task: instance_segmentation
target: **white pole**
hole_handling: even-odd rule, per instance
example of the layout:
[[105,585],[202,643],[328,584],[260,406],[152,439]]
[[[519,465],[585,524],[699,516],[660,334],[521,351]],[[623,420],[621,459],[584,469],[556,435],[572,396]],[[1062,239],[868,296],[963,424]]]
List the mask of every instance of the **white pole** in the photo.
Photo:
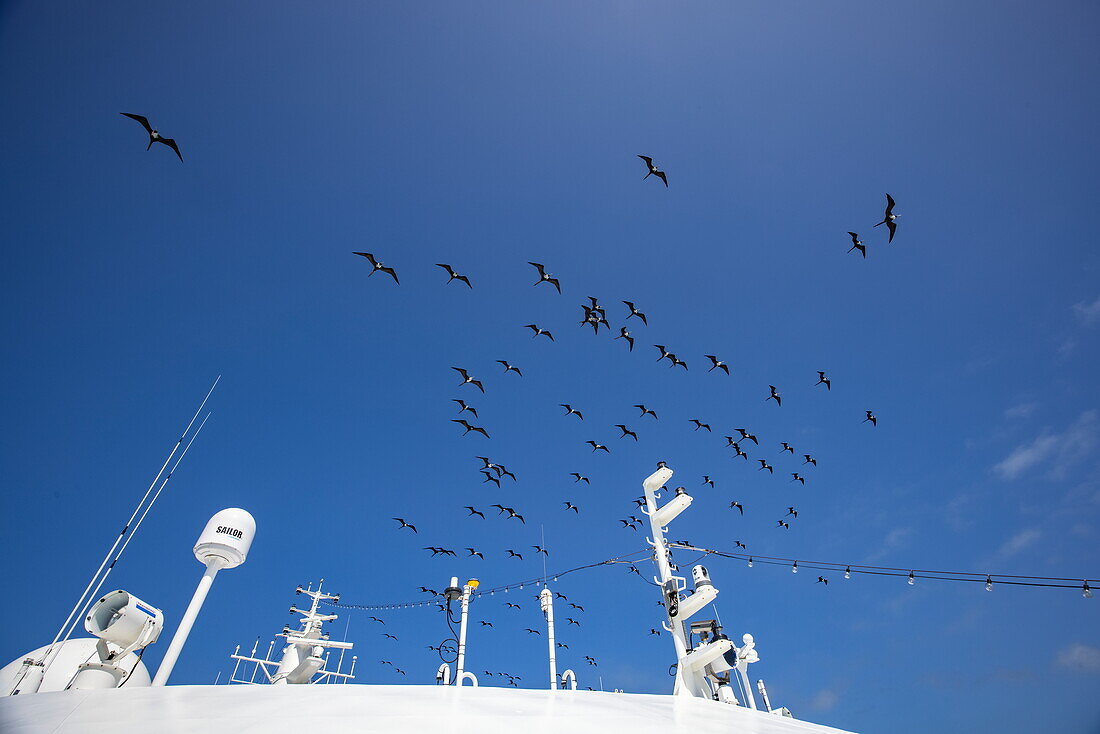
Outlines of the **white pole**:
[[225,566],[227,562],[219,556],[211,556],[207,562],[205,571],[183,616],[162,661],[152,682],[151,686],[164,686],[171,673],[214,580],[219,570]]
[[757,686],[765,705],[766,709],[770,714],[773,710],[766,689],[763,679],[759,679],[757,682]]
[[[655,491],[661,487],[655,483],[660,480],[662,484],[670,479],[674,472],[663,465],[643,483],[643,487],[647,505],[646,513],[650,521],[655,560],[659,571],[659,582],[663,586],[674,577],[668,559],[668,552],[661,526],[656,522],[654,515],[657,510]],[[678,662],[682,663],[687,654],[687,638],[683,623],[669,616],[668,618]],[[677,666],[674,687],[674,695],[697,695],[695,691],[689,690],[682,664]],[[667,601],[665,605],[666,614],[668,613]]]
[[457,663],[456,684],[460,686],[463,679],[465,656],[468,610],[470,597],[472,589],[468,584],[464,585],[461,600],[461,613],[459,639],[459,645]]
[[554,631],[553,602],[553,595],[547,586],[540,593],[540,601],[542,609],[546,617],[548,633],[549,665],[550,688],[555,691],[558,687],[556,668],[556,649]]

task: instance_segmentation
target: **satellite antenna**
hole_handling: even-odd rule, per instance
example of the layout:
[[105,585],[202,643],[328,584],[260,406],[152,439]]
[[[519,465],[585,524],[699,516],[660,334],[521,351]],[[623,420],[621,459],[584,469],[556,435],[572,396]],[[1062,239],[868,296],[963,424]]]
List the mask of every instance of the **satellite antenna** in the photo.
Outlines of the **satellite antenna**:
[[239,508],[227,508],[218,512],[208,521],[193,550],[197,560],[205,565],[206,569],[183,616],[151,685],[156,687],[165,685],[201,609],[215,577],[220,569],[237,567],[245,561],[254,537],[256,528],[255,518],[247,511]]

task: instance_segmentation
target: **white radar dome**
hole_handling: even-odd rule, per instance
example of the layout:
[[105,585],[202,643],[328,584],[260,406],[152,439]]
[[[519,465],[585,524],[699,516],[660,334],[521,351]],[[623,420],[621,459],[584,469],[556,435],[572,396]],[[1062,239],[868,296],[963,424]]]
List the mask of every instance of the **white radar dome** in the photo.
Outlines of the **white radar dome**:
[[206,564],[213,558],[222,558],[225,562],[224,568],[231,568],[241,565],[245,560],[255,535],[256,523],[253,517],[248,511],[238,508],[227,508],[216,513],[208,522],[200,535],[194,548],[194,554],[200,563]]

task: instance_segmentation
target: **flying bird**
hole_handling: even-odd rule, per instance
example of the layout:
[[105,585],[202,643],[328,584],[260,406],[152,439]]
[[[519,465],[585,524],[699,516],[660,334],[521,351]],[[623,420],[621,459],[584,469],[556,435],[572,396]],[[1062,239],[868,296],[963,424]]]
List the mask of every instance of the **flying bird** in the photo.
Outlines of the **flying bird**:
[[471,425],[464,419],[453,419],[450,421],[461,425],[465,428],[463,436],[471,432],[479,432],[487,438],[489,438],[489,434],[481,427]]
[[758,471],[765,469],[774,474],[773,467],[767,463],[764,459],[759,459],[758,461],[761,465]]
[[472,289],[472,285],[468,277],[457,273],[449,264],[438,263],[437,266],[445,269],[449,276],[448,284],[452,281],[457,280],[463,282]]
[[899,216],[894,214],[893,210],[895,203],[892,197],[886,193],[887,201],[887,205],[884,214],[884,219],[874,226],[876,227],[885,224],[888,226],[889,232],[888,242],[891,242],[896,230],[896,220]]
[[754,444],[759,445],[759,443],[756,436],[748,432],[747,429],[741,428],[736,429],[741,435],[741,440],[750,440],[754,442]]
[[794,454],[794,449],[786,442],[781,442],[781,446],[782,448],[781,452],[789,452]]
[[777,523],[777,527],[782,527],[789,530],[789,523],[785,522],[782,520],[778,520]]
[[622,301],[630,310],[630,314],[625,318],[638,317],[646,325],[648,325],[647,318],[645,314],[638,310],[633,302],[627,301]]
[[685,361],[681,360],[675,355],[671,355],[671,363],[670,367],[681,366],[686,370],[688,369],[688,365]]
[[472,557],[476,556],[484,560],[484,555],[480,552],[477,551],[473,548],[468,547],[464,549],[468,551],[468,556]]
[[735,541],[736,546],[743,549],[747,549],[747,546],[742,542],[738,540]]
[[450,369],[457,371],[463,379],[463,382],[459,385],[472,384],[479,388],[484,394],[485,390],[481,381],[474,379],[465,369],[457,367],[453,367]]
[[805,478],[800,475],[800,474],[796,472],[792,472],[792,482],[795,481],[801,482],[805,486]]
[[712,488],[716,487],[713,479],[707,475],[704,475],[702,485],[708,485]]
[[828,579],[822,576],[818,576],[817,583],[823,583],[826,587],[828,584]]
[[871,422],[873,426],[877,427],[877,418],[870,409],[866,411],[866,416],[863,422]]
[[398,640],[397,636],[388,633],[384,633],[383,636],[394,640]]
[[457,403],[460,407],[460,413],[467,411],[471,412],[477,418],[477,410],[467,404],[464,400],[460,399],[452,399],[452,401]]
[[479,620],[481,625],[484,626],[492,628],[493,626],[492,622],[487,621]]
[[373,621],[380,623],[384,625],[385,623],[383,620],[374,616],[369,616],[368,618]]
[[492,474],[491,472],[486,470],[481,470],[485,478],[482,483],[486,483],[493,482],[499,487],[501,486],[501,482],[497,475]]
[[702,422],[697,419],[691,419],[688,421],[694,423],[696,427],[692,430],[697,431],[702,428],[706,429],[709,433],[712,431],[711,427],[707,424]]
[[647,175],[642,179],[644,180],[651,175],[656,175],[663,181],[667,189],[668,183],[666,174],[653,164],[652,158],[647,156],[639,155],[637,157],[641,158],[645,163],[648,169]]
[[541,635],[540,631],[533,629],[529,628],[525,628],[526,631],[531,634]]
[[674,355],[667,351],[665,345],[656,345],[655,343],[654,347],[658,349],[661,353],[659,357],[656,361],[659,362],[666,358],[670,358],[670,362]]
[[658,636],[662,635],[660,631],[653,628],[651,628],[650,631],[650,635],[654,635]]
[[476,510],[473,506],[464,506],[464,509],[467,509],[469,512],[467,517],[476,515],[482,517],[480,518],[485,519],[485,515],[480,511]]
[[791,516],[795,518],[798,518],[798,513],[794,506],[789,506],[788,509],[787,516]]
[[737,508],[743,517],[744,514],[744,509],[742,504],[736,501],[732,501],[729,506],[732,509]]
[[595,452],[599,450],[603,450],[607,453],[610,453],[609,449],[605,446],[594,441],[591,440],[584,442],[592,447],[592,451]]
[[848,233],[851,237],[853,245],[847,252],[849,253],[854,250],[859,250],[864,258],[866,258],[866,246],[858,239],[858,235],[854,232],[849,231]]
[[521,609],[521,606],[510,602],[506,602],[506,607],[509,608]]
[[523,561],[523,555],[511,549],[507,549],[508,557],[515,557]]
[[625,326],[620,328],[620,334],[613,339],[625,339],[628,344],[628,351],[632,351],[635,341],[626,327]]
[[720,369],[728,375],[731,373],[727,364],[720,360],[714,355],[705,355],[705,357],[711,361],[712,367],[707,371],[709,372],[715,369]]
[[140,123],[145,129],[149,135],[149,142],[147,146],[147,151],[150,150],[153,143],[161,143],[173,150],[182,162],[183,160],[182,155],[175,140],[161,136],[157,130],[152,128],[147,118],[141,115],[130,113],[119,113],[122,115],[130,118]]
[[817,466],[817,462],[815,458],[808,454],[804,455],[805,460],[802,464],[811,464],[816,467]]
[[582,481],[586,483],[591,484],[591,483],[588,477],[583,476],[578,473],[574,472],[570,475],[575,477],[575,483]]
[[511,371],[515,371],[518,375],[522,376],[522,373],[520,369],[512,365],[508,362],[504,360],[495,360],[505,368],[505,374]]
[[550,274],[546,272],[545,268],[541,263],[529,262],[529,264],[536,268],[539,274],[539,280],[534,285],[536,286],[544,282],[552,284],[560,294],[561,292],[560,282]]
[[417,529],[411,524],[407,523],[403,518],[391,518],[400,523],[399,530],[406,527],[410,529],[415,533],[417,533]]
[[731,447],[735,448],[735,454],[733,458],[740,456],[747,461],[748,457],[747,453],[742,450],[737,442],[733,442]]
[[655,411],[648,409],[644,404],[640,404],[632,406],[641,410],[640,417],[644,418],[647,414],[653,416],[655,420],[659,420],[659,419]]
[[572,510],[579,515],[579,508],[570,501],[566,501],[563,503],[566,511]]
[[778,406],[781,406],[781,397],[777,391],[776,387],[774,385],[770,385],[770,394],[766,401],[774,399],[777,403]]
[[544,335],[548,337],[551,341],[555,341],[553,336],[551,332],[547,330],[542,329],[535,324],[528,324],[523,327],[532,329],[534,333],[533,338],[538,338],[536,337],[540,335]]
[[540,553],[548,557],[549,555],[547,550],[541,546],[533,545],[532,548],[536,551],[536,555],[540,554]]
[[625,425],[621,424],[617,424],[613,427],[619,428],[622,433],[619,438],[622,438],[628,436],[632,437],[636,441],[638,441],[638,437],[636,433],[628,429]]
[[525,520],[523,516],[515,511],[513,508],[504,508],[508,513],[508,517],[505,519],[519,519],[523,525],[525,524]]
[[365,258],[372,264],[372,270],[368,277],[380,271],[389,274],[395,281],[395,283],[399,284],[399,280],[395,270],[382,264],[371,253],[361,252],[354,252],[352,253]]
[[567,417],[574,414],[578,416],[579,419],[583,420],[583,414],[579,411],[575,409],[569,404],[558,404],[562,407],[567,411],[565,415]]
[[565,619],[567,619],[567,625],[572,624],[577,626],[581,626],[579,622],[572,618],[570,617]]
[[584,607],[578,604],[570,602],[569,605],[572,609],[573,608],[577,609],[584,613]]
[[815,383],[815,386],[821,384],[826,384],[827,390],[831,391],[831,381],[826,375],[824,371],[817,371],[819,378],[818,382]]

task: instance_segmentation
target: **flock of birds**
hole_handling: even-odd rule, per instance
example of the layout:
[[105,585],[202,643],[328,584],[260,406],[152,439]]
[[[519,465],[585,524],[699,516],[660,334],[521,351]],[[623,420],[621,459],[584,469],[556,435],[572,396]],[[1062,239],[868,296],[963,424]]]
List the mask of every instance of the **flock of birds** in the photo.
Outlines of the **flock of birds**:
[[[464,558],[484,560],[489,552],[507,559],[548,558],[551,552],[539,543],[519,548],[481,549],[466,546]],[[599,335],[601,330],[613,332],[606,308],[594,296],[579,304],[581,315],[578,325]],[[613,341],[621,340],[632,354],[637,338],[630,329],[635,323],[648,328],[648,317],[634,301],[622,300],[626,313]],[[461,396],[450,399],[458,406],[458,416],[450,421],[463,429],[461,436],[473,435],[492,440],[485,426],[473,424],[465,416],[480,422],[478,409]],[[759,437],[744,426],[725,436],[724,448],[733,450],[732,458],[750,462],[749,443],[754,452],[762,446]],[[503,464],[486,456],[477,456],[482,482],[501,487],[505,478],[516,483],[519,478]],[[474,505],[465,505],[466,518],[513,520],[526,527],[525,514],[512,507],[498,503],[486,506],[497,513],[488,516]],[[817,468],[817,460],[812,453],[798,453],[788,441],[776,441],[781,459],[784,454],[803,457],[796,471],[788,471],[790,482],[806,485],[805,467]],[[172,150],[182,162],[183,157],[176,140],[162,136],[142,114],[119,113],[141,124],[148,136],[147,151],[157,142]],[[610,425],[619,432],[615,439],[585,439],[593,454],[612,452],[607,444],[626,439],[638,443],[639,433],[625,422]],[[534,287],[545,286],[563,295],[562,282],[541,263],[532,261],[527,264],[535,270]],[[369,277],[381,272],[400,286],[397,270],[383,263],[372,252],[355,252],[370,265]],[[485,381],[464,367],[452,366],[460,380],[455,387],[486,393]],[[887,193],[883,219],[872,227],[887,226],[888,242],[892,242],[898,226],[894,199]],[[659,364],[667,360],[669,369],[689,371],[689,363],[664,345],[654,344]],[[447,263],[436,264],[447,276],[446,285],[456,283],[474,290],[474,280]],[[714,354],[704,354],[708,373],[718,371],[730,377],[731,365]],[[668,177],[649,156],[639,155],[647,169],[643,181],[653,175],[669,187]],[[517,324],[517,328],[530,329],[532,339],[544,338],[549,342],[556,342],[553,332],[536,323]],[[775,528],[787,531],[799,516],[797,506],[789,505],[784,516],[777,519]],[[570,403],[559,403],[563,418],[585,423],[585,413]],[[644,403],[633,404],[639,421],[659,422],[658,413]],[[784,397],[777,386],[770,384],[766,395],[761,391],[762,400],[781,409]],[[524,377],[521,367],[499,358],[500,379],[514,374],[516,379]],[[618,520],[621,528],[637,532],[644,522],[632,513]],[[458,548],[425,546],[432,557],[458,557]],[[866,259],[867,247],[856,232],[848,231],[852,243],[847,252],[857,251]],[[814,386],[831,393],[832,381],[825,370],[818,370]],[[756,457],[757,471],[774,475],[776,469],[769,457]],[[698,417],[688,420],[694,432],[714,433],[711,425]],[[416,525],[403,517],[394,517],[398,530],[419,535]],[[419,591],[433,597],[441,610],[446,610],[440,591],[421,586]],[[514,687],[521,678],[515,674],[485,671],[485,676],[506,678]],[[565,498],[560,511],[579,515],[582,507]],[[574,614],[583,613],[585,608],[557,592],[555,596],[567,603]],[[574,484],[591,484],[591,479],[580,472],[570,472]],[[877,428],[877,418],[872,410],[865,410],[862,422]],[[728,507],[745,516],[745,503],[734,498]],[[407,672],[384,658],[379,664],[392,666],[395,672],[405,676]],[[704,474],[702,484],[713,489],[717,484],[711,476]],[[504,602],[505,611],[523,610],[519,603]],[[566,617],[565,629],[582,623],[573,616]],[[646,500],[643,495],[632,500],[635,508],[644,508]],[[478,621],[486,629],[496,628],[492,618]],[[522,627],[527,635],[542,635],[538,629]],[[630,563],[628,572],[642,577],[637,567]],[[442,654],[447,643],[428,648]],[[597,666],[596,659],[585,655],[587,665]],[[397,636],[384,631],[383,638],[398,641]],[[828,586],[828,579],[819,575],[817,583]],[[384,626],[385,620],[373,616],[369,619]],[[736,539],[737,548],[748,549],[745,543]],[[650,635],[659,636],[661,630],[650,628]],[[568,643],[556,642],[559,648],[569,649]]]

